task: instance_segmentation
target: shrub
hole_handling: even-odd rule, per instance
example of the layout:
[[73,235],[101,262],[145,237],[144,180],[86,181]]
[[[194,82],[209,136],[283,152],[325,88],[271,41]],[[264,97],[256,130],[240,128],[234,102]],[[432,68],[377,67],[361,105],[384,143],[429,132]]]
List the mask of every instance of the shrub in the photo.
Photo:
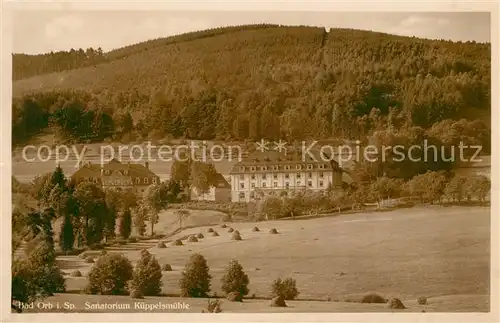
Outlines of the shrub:
[[296,283],[295,279],[289,278],[284,279],[278,278],[273,282],[272,287],[272,295],[275,296],[279,296],[283,298],[285,300],[292,300],[296,298],[299,294],[298,289],[297,291]]
[[198,238],[197,240],[196,236],[192,235],[186,240],[189,242],[198,242]]
[[261,230],[257,227],[255,227],[251,230],[254,232],[258,232]]
[[228,233],[231,233],[235,230],[233,228],[229,228],[228,231]]
[[249,280],[248,275],[244,273],[242,266],[235,260],[231,260],[228,265],[226,269],[225,273],[221,280],[222,285],[221,289],[228,294],[234,292],[238,293],[241,296],[246,296],[249,292],[248,288]]
[[239,232],[234,232],[232,235],[231,240],[235,240],[238,241],[242,240],[241,236],[240,236]]
[[270,229],[269,233],[272,234],[278,234],[278,232],[275,228],[271,228],[273,229]]
[[219,235],[215,230],[212,234],[212,236],[219,236]]
[[162,271],[172,271],[172,268],[170,264],[163,264],[162,267]]
[[227,228],[227,225],[225,224],[223,224],[219,227],[223,228]]
[[159,241],[156,246],[158,248],[166,248],[166,246],[164,242],[163,241]]
[[205,238],[203,237],[205,236],[201,233],[199,233],[195,236],[199,239]]
[[363,303],[385,303],[388,301],[383,297],[375,293],[370,293],[364,296],[363,297],[361,301]]
[[71,275],[73,277],[82,277],[82,273],[78,270],[76,270],[72,272]]
[[134,271],[132,280],[131,284],[133,290],[138,291],[143,295],[148,296],[154,296],[158,295],[161,291],[162,281],[161,282],[162,275],[162,271],[160,266],[158,262],[153,255],[152,255],[146,250],[141,251],[141,258],[136,267]]
[[184,297],[190,296],[191,297],[207,297],[208,293],[210,290],[211,275],[209,273],[209,268],[207,264],[206,260],[202,255],[198,254],[193,254],[186,265],[182,274],[180,282],[181,296]]
[[214,232],[214,229],[212,228],[210,228],[206,230],[208,231],[206,232],[210,233]]
[[401,300],[397,298],[391,298],[388,302],[388,307],[391,309],[405,309],[405,307]]
[[427,298],[425,297],[420,297],[417,299],[417,303],[420,305],[427,305],[428,303]]
[[183,244],[181,240],[177,239],[178,240],[175,240],[172,244],[175,246],[182,246]]
[[107,253],[107,251],[103,250],[102,249],[99,253],[99,256],[105,256]]
[[133,289],[130,293],[131,298],[138,299],[143,299],[144,297],[144,296],[141,291],[137,289]]
[[115,295],[127,295],[127,283],[132,279],[133,273],[133,269],[132,265],[128,259],[122,255],[118,254],[110,254],[99,258],[95,265],[92,268],[88,275],[88,284],[86,290],[88,294]]
[[208,301],[207,308],[207,312],[210,313],[218,313],[222,312],[222,310],[221,306],[222,302],[219,300],[217,299],[213,301],[209,300]]

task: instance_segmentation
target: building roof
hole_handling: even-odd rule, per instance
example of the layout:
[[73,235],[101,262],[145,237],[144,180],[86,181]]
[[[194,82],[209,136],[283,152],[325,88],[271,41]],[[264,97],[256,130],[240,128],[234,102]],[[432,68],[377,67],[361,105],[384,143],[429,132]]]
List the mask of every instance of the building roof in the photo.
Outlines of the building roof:
[[123,163],[116,159],[112,159],[109,163],[103,165],[88,163],[80,167],[72,176],[78,175],[78,172],[83,169],[90,170],[91,172],[95,172],[96,176],[101,176],[101,170],[110,171],[108,177],[118,173],[122,176],[138,177],[153,176],[158,176],[144,165],[132,163]]
[[217,173],[215,177],[215,187],[218,188],[231,188],[231,186],[227,181],[222,174],[218,173]]
[[[286,154],[274,151],[260,152],[256,152],[251,154],[247,157],[235,164],[229,174],[243,173],[247,173],[251,171],[250,167],[256,166],[253,171],[271,172],[297,171],[300,164],[301,170],[305,171],[309,170],[306,165],[313,165],[314,170],[330,170],[339,169],[339,165],[337,161],[333,159],[327,154],[322,153],[318,150],[311,150],[310,153],[303,153],[294,152]],[[287,165],[291,166],[290,169],[285,169],[286,164]],[[273,166],[278,167],[278,169],[274,169]]]

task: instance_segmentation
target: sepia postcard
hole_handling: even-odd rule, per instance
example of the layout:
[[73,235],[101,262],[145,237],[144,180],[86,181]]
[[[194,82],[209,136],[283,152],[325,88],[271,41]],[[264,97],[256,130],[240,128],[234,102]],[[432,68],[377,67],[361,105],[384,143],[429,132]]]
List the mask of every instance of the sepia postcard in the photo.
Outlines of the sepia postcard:
[[144,321],[213,322],[256,321],[260,322],[411,321],[498,322],[499,265],[498,260],[499,206],[498,3],[462,2],[237,2],[206,1],[190,2],[48,2],[4,1],[2,11],[1,207],[2,235],[2,322]]

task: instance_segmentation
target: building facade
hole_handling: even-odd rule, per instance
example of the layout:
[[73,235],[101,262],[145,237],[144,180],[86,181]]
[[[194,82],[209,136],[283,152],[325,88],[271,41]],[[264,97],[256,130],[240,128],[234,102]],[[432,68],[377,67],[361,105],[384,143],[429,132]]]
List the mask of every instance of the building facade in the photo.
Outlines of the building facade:
[[289,194],[294,191],[301,190],[324,191],[330,187],[337,188],[342,188],[342,170],[335,161],[330,161],[322,158],[317,154],[313,157],[303,158],[303,156],[292,154],[287,155],[275,152],[264,152],[262,153],[255,153],[234,165],[230,173],[231,183],[231,198],[232,202],[249,202],[263,197],[267,195],[278,195]]
[[123,163],[114,158],[107,164],[103,165],[87,163],[80,166],[80,167],[71,177],[73,181],[77,184],[84,182],[92,183],[100,185],[105,189],[126,190],[133,190],[138,193],[144,193],[147,187],[153,184],[159,184],[160,180],[158,176],[150,170],[147,161],[144,165],[131,163]]
[[209,188],[208,192],[200,194],[196,188],[191,188],[191,200],[205,201],[224,202],[231,202],[231,186],[223,176],[219,173],[217,173],[214,185]]

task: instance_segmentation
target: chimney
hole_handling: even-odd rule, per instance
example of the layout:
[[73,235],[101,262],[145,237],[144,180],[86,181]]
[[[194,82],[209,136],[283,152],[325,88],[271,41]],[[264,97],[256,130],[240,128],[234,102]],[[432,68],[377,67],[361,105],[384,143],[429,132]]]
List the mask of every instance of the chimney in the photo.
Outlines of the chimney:
[[149,168],[149,162],[146,161],[145,164],[145,166],[148,170]]

